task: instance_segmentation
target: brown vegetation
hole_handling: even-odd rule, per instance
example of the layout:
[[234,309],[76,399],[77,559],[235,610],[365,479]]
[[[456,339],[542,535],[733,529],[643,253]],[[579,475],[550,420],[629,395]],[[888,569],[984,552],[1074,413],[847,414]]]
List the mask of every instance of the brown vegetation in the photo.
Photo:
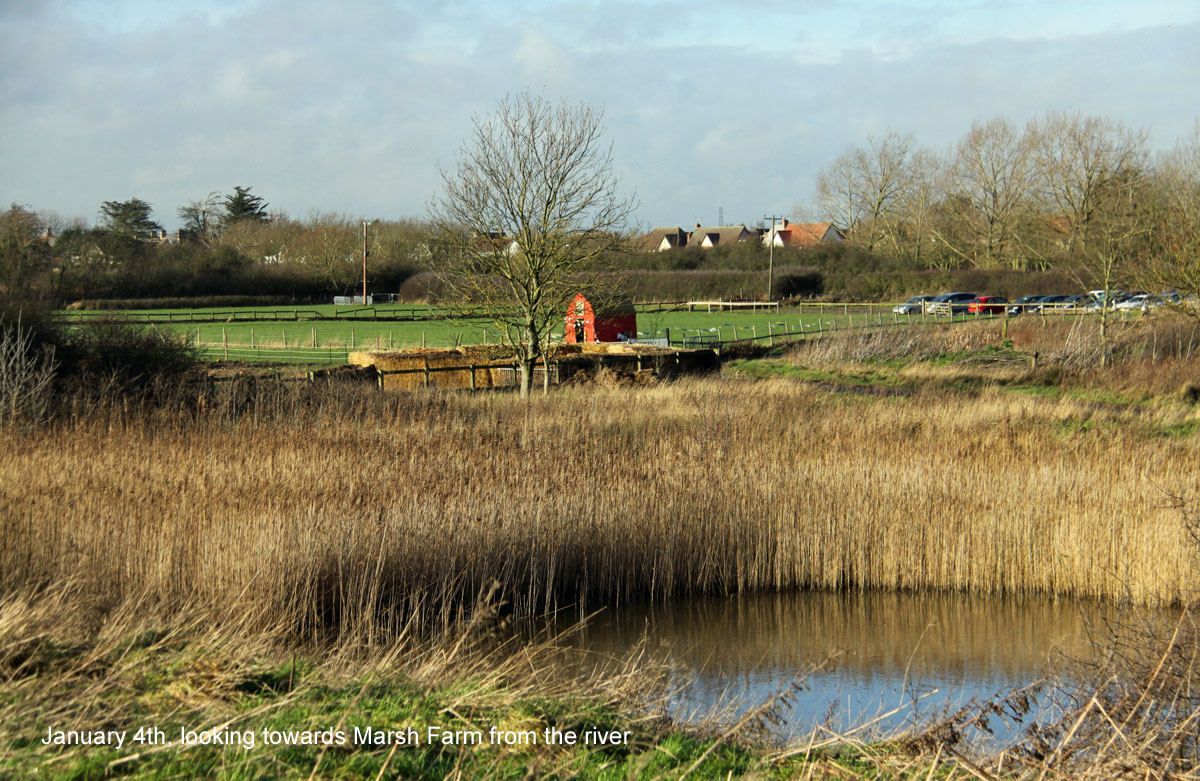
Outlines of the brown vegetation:
[[[972,371],[974,360],[991,360],[999,379],[957,394],[916,386],[897,396],[831,393],[794,381],[699,380],[642,388],[570,388],[524,403],[504,393],[387,393],[353,384],[286,384],[252,377],[156,395],[153,404],[88,396],[38,428],[0,427],[0,607],[0,661],[13,709],[50,701],[49,715],[84,719],[97,697],[111,703],[159,646],[189,656],[163,700],[186,713],[229,711],[229,691],[254,676],[252,656],[296,644],[332,649],[332,657],[385,660],[404,649],[408,675],[432,680],[512,667],[482,655],[452,666],[458,634],[494,581],[506,610],[519,614],[701,593],[724,594],[795,587],[915,589],[1077,595],[1160,605],[1190,601],[1200,566],[1194,518],[1170,497],[1193,486],[1196,410],[1177,394],[1144,404],[1007,393],[997,386],[1028,374],[1015,349],[1041,351],[1043,363],[1083,389],[1106,378],[1145,388],[1167,360],[1178,377],[1197,375],[1189,334],[1134,324],[1118,335],[1115,368],[1097,374],[1072,357],[1090,342],[1062,320],[1031,318],[1009,323],[1010,347],[997,347],[1001,323],[837,334],[791,359],[809,365],[884,365],[901,355],[956,359],[945,371]],[[905,743],[856,747],[860,771],[1036,774],[1160,773],[1195,766],[1194,629],[1182,625],[1179,632],[1117,647],[1064,705],[1064,719],[1046,723],[1015,749],[978,766],[963,756],[962,733],[986,715],[964,713]],[[416,652],[396,638],[435,635],[449,629],[451,641]],[[812,766],[837,771],[828,756],[815,755]],[[126,642],[145,626],[149,645]],[[53,661],[69,646],[69,664]]]
[[900,377],[918,378],[937,374],[985,377],[1000,383],[1022,382],[1090,389],[1111,393],[1192,401],[1190,388],[1200,381],[1200,326],[1192,319],[1161,311],[1150,317],[1124,318],[1109,325],[1107,353],[1114,366],[1102,368],[1100,358],[1106,351],[1099,337],[1100,324],[1092,317],[1025,316],[948,326],[943,324],[838,331],[798,344],[788,360],[800,365],[828,367],[847,364],[884,363],[901,364]]
[[1131,425],[1118,440],[1101,432],[1126,421],[1121,410],[1095,409],[1084,403],[1001,395],[897,398],[835,397],[786,381],[749,384],[702,380],[640,390],[567,390],[524,406],[508,395],[381,395],[371,388],[226,384],[174,410],[125,413],[120,407],[32,434],[10,429],[0,432],[3,533],[0,586],[7,594],[37,583],[71,583],[105,605],[150,593],[168,612],[172,605],[201,604],[215,614],[296,615],[298,635],[404,626],[416,615],[449,615],[435,608],[466,605],[494,577],[511,608],[525,614],[573,603],[613,603],[683,594],[795,587],[925,588],[1115,596],[1162,603],[1182,601],[1196,579],[1196,553],[1155,486],[1178,489],[1193,477],[1194,444],[1142,434]]

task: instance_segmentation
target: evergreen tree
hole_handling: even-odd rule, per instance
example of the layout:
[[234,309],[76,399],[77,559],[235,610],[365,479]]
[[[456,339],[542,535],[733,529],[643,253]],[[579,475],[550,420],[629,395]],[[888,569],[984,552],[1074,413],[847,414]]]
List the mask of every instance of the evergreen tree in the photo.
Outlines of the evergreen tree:
[[114,235],[132,239],[146,239],[151,237],[154,232],[163,230],[162,226],[151,218],[152,205],[136,197],[123,202],[111,201],[104,201],[100,210],[101,222],[100,229]]
[[225,196],[225,223],[229,224],[243,220],[268,221],[267,204],[262,197],[251,194],[251,187],[236,186],[234,194]]

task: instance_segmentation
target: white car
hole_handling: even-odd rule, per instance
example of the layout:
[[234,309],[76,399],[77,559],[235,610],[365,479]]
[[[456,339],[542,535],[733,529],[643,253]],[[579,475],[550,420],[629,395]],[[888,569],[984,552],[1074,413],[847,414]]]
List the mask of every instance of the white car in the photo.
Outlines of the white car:
[[1137,295],[1115,304],[1114,309],[1117,311],[1148,311],[1150,308],[1159,306],[1161,303],[1157,296],[1146,294]]
[[921,313],[924,309],[926,302],[933,300],[936,297],[932,295],[919,295],[911,298],[893,308],[893,313],[905,315]]

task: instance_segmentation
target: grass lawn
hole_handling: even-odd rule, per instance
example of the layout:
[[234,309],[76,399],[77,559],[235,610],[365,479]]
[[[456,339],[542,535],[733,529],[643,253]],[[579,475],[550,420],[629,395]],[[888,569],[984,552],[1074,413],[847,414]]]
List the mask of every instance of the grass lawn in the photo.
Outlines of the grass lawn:
[[[495,325],[483,319],[389,320],[249,320],[227,321],[219,316],[235,310],[154,310],[154,315],[214,315],[215,322],[158,323],[153,326],[188,336],[191,343],[201,346],[207,358],[224,357],[228,345],[229,357],[241,360],[342,362],[348,350],[377,348],[449,347],[458,344],[496,343],[501,335]],[[640,338],[666,338],[676,343],[686,337],[707,336],[723,341],[765,337],[769,334],[806,332],[871,324],[920,323],[920,318],[896,317],[881,307],[876,313],[845,311],[839,306],[819,309],[810,304],[798,309],[789,307],[776,312],[670,312],[640,313],[637,320]],[[333,305],[296,308],[299,318],[309,311],[332,317]],[[267,318],[272,311],[290,315],[293,309],[265,308],[236,310],[243,313],[253,311]],[[150,310],[127,310],[124,314],[141,314]]]

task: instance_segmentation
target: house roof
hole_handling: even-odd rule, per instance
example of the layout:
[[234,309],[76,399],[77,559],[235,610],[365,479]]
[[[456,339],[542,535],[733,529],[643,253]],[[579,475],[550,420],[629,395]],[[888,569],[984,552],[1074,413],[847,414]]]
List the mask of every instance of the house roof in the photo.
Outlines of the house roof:
[[784,246],[802,247],[813,247],[824,241],[835,241],[844,238],[843,233],[830,222],[820,222],[816,223],[788,223],[776,227],[776,233]]
[[685,247],[688,242],[688,234],[680,227],[675,227],[663,227],[655,228],[643,236],[639,244],[644,251],[657,251],[665,239],[671,248]]
[[734,226],[721,226],[697,227],[691,235],[690,244],[700,245],[707,238],[712,246],[719,246],[723,244],[729,244],[746,239],[754,234],[747,229],[745,225],[738,225]]

